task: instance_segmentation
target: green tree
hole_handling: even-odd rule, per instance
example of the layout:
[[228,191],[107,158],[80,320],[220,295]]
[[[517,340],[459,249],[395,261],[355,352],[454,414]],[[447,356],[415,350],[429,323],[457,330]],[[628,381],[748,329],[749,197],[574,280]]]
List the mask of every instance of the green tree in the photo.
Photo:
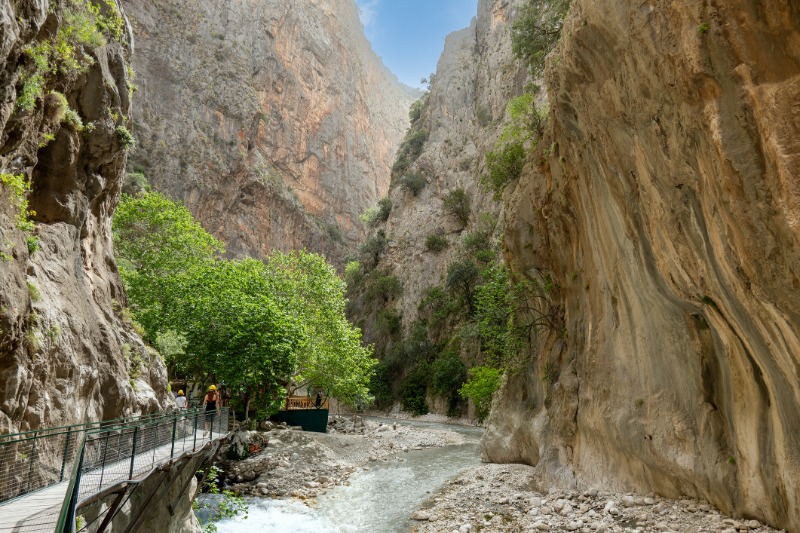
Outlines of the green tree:
[[492,398],[495,391],[499,388],[501,380],[501,371],[495,368],[487,367],[475,367],[469,370],[469,377],[467,381],[460,389],[460,393],[463,398],[472,400],[475,406],[478,419],[482,421],[487,417],[491,408]]
[[292,377],[297,387],[309,385],[323,389],[328,395],[350,404],[366,400],[368,396],[368,385],[377,361],[372,355],[372,348],[363,346],[361,330],[348,323],[344,313],[346,301],[345,297],[346,285],[322,256],[304,251],[293,251],[288,253],[275,252],[266,259],[266,269],[271,291],[291,317],[304,328],[304,334],[297,350],[297,360]]
[[181,332],[186,339],[187,366],[192,369],[195,376],[210,377],[214,381],[223,381],[234,390],[246,392],[250,398],[256,398],[259,404],[273,412],[281,406],[286,394],[284,386],[296,368],[297,354],[306,341],[306,331],[293,312],[284,308],[281,300],[273,296],[265,265],[253,258],[240,261],[220,261],[213,264],[203,265],[169,278],[165,288],[165,303],[161,321],[165,327]]
[[147,339],[155,343],[159,331],[164,332],[163,324],[165,284],[174,276],[186,273],[200,266],[214,264],[218,256],[224,253],[224,246],[201,227],[192,217],[188,210],[159,193],[152,192],[136,198],[124,195],[115,213],[112,226],[115,250],[121,275],[136,318],[144,326]]
[[474,299],[474,290],[480,278],[480,274],[476,265],[471,260],[465,259],[451,264],[448,268],[446,284],[448,288],[455,294],[459,296],[466,307],[470,316],[474,314],[475,310]]
[[541,75],[544,68],[544,60],[557,43],[560,37],[564,18],[569,8],[571,0],[529,0],[522,8],[519,16],[512,26],[512,50],[516,57],[527,62],[531,73],[536,77]]
[[458,220],[462,228],[468,224],[471,210],[471,200],[469,194],[462,188],[457,188],[449,192],[445,197],[443,201],[443,208],[457,220]]

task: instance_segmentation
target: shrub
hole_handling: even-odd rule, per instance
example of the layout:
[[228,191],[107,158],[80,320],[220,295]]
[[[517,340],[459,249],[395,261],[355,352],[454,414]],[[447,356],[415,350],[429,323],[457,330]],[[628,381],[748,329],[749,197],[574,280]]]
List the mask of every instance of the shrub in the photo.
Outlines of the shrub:
[[35,227],[33,222],[29,220],[29,216],[35,216],[36,213],[28,208],[29,203],[26,197],[27,193],[31,190],[30,183],[22,173],[17,175],[11,174],[0,173],[0,183],[11,191],[12,197],[12,202],[16,203],[17,213],[17,228],[27,232],[32,231]]
[[364,255],[371,263],[373,267],[377,265],[380,259],[380,255],[384,252],[387,244],[386,236],[384,230],[378,230],[375,234],[362,243],[359,249],[360,253]]
[[119,142],[123,149],[127,150],[134,148],[136,143],[135,139],[128,129],[123,125],[118,125],[115,131]]
[[433,252],[438,252],[443,250],[447,247],[449,243],[446,237],[436,234],[432,234],[427,236],[425,244],[426,244],[426,249]]
[[392,203],[390,198],[386,197],[379,200],[377,206],[370,208],[358,217],[359,219],[366,224],[370,226],[375,226],[380,223],[387,221],[392,209]]
[[570,0],[529,0],[522,9],[519,16],[512,25],[512,51],[517,58],[527,62],[531,73],[536,77],[540,75],[544,68],[544,60],[557,43],[561,33],[564,18],[569,8]]
[[420,173],[416,172],[414,173],[408,173],[403,176],[401,183],[404,187],[416,197],[422,189],[426,186],[427,182],[425,176]]
[[429,372],[429,368],[427,364],[421,363],[408,375],[400,382],[400,396],[402,403],[404,409],[416,415],[421,415],[425,414],[429,411],[426,399]]
[[398,278],[392,275],[386,275],[378,272],[373,278],[366,292],[366,298],[372,302],[381,301],[386,303],[402,294],[402,286]]
[[19,80],[22,84],[16,103],[17,108],[25,113],[34,109],[39,98],[43,97],[48,78],[55,75],[61,81],[74,79],[79,73],[84,72],[94,63],[94,59],[84,51],[84,48],[93,48],[105,45],[108,38],[119,41],[123,37],[125,24],[114,0],[102,0],[102,7],[91,0],[72,0],[66,2],[61,16],[62,20],[57,32],[46,39],[29,45],[22,50],[25,60]]
[[346,264],[345,269],[345,280],[350,287],[355,286],[360,284],[363,279],[363,273],[361,267],[360,261],[351,261]]
[[432,366],[432,385],[434,390],[441,395],[448,395],[457,393],[466,380],[467,374],[466,368],[458,353],[454,351],[448,351],[443,353],[440,357],[436,359]]
[[418,130],[410,134],[405,141],[404,146],[400,149],[404,149],[409,158],[416,160],[421,153],[428,136],[427,132]]
[[40,243],[38,237],[30,235],[26,236],[26,241],[29,254],[35,253],[40,247]]
[[402,325],[402,316],[393,309],[382,309],[377,313],[376,322],[376,329],[383,334],[393,337],[400,333]]
[[419,120],[423,111],[425,104],[424,100],[421,98],[413,103],[410,107],[409,112],[409,119],[412,126]]
[[474,290],[480,276],[477,266],[471,260],[462,260],[451,264],[448,268],[446,281],[448,289],[459,296],[468,309],[470,315],[474,315]]
[[516,142],[506,144],[494,151],[487,151],[485,155],[488,173],[481,176],[480,183],[486,190],[492,191],[495,200],[499,200],[506,186],[512,181],[518,179],[522,171],[525,160],[525,149],[522,143]]
[[391,375],[389,367],[386,362],[381,361],[375,368],[375,372],[370,380],[369,389],[374,398],[375,405],[379,408],[386,408],[391,406],[394,398],[391,387]]
[[468,372],[469,377],[467,381],[461,388],[459,392],[463,398],[472,400],[475,407],[477,416],[479,421],[483,421],[489,414],[491,407],[492,397],[495,391],[499,388],[501,379],[501,374],[499,370],[491,367],[476,367],[471,369]]
[[468,224],[471,210],[471,200],[469,195],[465,192],[463,188],[458,188],[449,192],[445,197],[443,201],[443,208],[459,222],[463,228]]

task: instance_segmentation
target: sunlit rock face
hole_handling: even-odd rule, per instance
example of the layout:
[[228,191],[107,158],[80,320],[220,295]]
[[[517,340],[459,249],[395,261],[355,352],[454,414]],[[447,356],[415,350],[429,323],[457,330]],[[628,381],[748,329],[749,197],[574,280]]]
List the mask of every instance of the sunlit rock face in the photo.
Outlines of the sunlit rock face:
[[[383,227],[389,240],[386,253],[375,268],[397,277],[402,285],[402,293],[394,303],[406,329],[417,317],[417,307],[428,289],[442,285],[449,265],[464,253],[461,247],[462,237],[479,227],[484,214],[496,219],[500,216],[501,203],[492,199],[492,194],[479,186],[479,177],[485,171],[484,152],[493,148],[506,121],[506,107],[509,100],[521,93],[527,79],[526,69],[515,61],[511,52],[510,25],[522,1],[480,0],[477,15],[469,27],[448,35],[431,84],[426,107],[419,120],[421,130],[427,132],[427,140],[411,170],[425,176],[426,184],[416,195],[396,182],[389,193],[392,204],[391,214]],[[463,188],[472,200],[469,221],[465,227],[443,208],[443,200],[452,190]],[[435,233],[447,239],[448,247],[434,254],[426,248],[426,238]],[[433,412],[445,413],[448,405],[439,398],[429,397],[429,406]],[[367,327],[367,338],[373,339],[376,334]]]
[[262,255],[272,250],[307,247],[339,261],[364,230],[357,217],[387,192],[394,153],[408,124],[408,107],[415,96],[384,67],[367,42],[354,0],[254,0],[185,2],[180,0],[124,1],[136,32],[134,67],[139,90],[133,112],[139,147],[132,159],[134,170],[143,172],[155,187],[186,203],[207,229],[227,243],[231,255]]
[[[129,58],[129,37],[86,52],[94,59],[86,73],[59,79],[29,113],[17,109],[23,66],[31,63],[23,55],[24,47],[54,33],[64,22],[59,15],[66,2],[20,1],[0,4],[0,172],[30,178],[32,190],[28,195],[36,227],[26,236],[38,238],[38,249],[28,247],[25,233],[18,228],[18,205],[8,186],[0,185],[0,391],[0,433],[113,418],[156,410],[167,405],[166,370],[161,359],[147,351],[126,315],[119,313],[125,302],[112,251],[110,216],[118,201],[126,154],[116,130],[130,110],[126,68]],[[60,90],[88,128],[81,132],[57,119],[57,100],[49,91]]]
[[649,3],[574,1],[560,46],[550,59],[547,77],[552,121],[547,140],[531,158],[519,185],[505,194],[507,257],[519,276],[550,268],[558,281],[564,328],[541,335],[528,370],[510,377],[496,400],[483,450],[485,459],[534,463],[549,482],[578,487],[647,491],[707,499],[725,512],[758,518],[778,527],[800,532],[800,250],[800,126],[797,109],[800,93],[800,13],[791,1],[765,3],[743,0],[709,4],[677,0]]

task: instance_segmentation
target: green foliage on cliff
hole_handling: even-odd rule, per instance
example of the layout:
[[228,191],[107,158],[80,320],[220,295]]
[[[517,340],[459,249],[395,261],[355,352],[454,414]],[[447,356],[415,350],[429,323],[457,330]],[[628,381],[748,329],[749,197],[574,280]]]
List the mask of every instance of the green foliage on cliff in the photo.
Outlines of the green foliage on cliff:
[[533,76],[538,78],[544,69],[544,62],[546,57],[555,46],[560,38],[564,19],[569,9],[571,0],[528,0],[521,10],[519,16],[512,25],[512,50],[516,57],[527,63]]
[[2,183],[3,187],[9,190],[12,204],[17,212],[17,228],[30,233],[35,227],[34,223],[28,218],[37,214],[33,211],[28,209],[29,203],[27,197],[27,193],[31,190],[30,183],[26,178],[25,174],[12,174],[0,173],[0,183]]
[[172,372],[204,382],[224,382],[235,391],[245,391],[256,398],[255,405],[274,411],[281,405],[285,395],[284,387],[310,385],[321,388],[329,395],[349,403],[363,402],[375,361],[371,356],[371,349],[362,345],[360,331],[349,324],[344,316],[345,286],[334,270],[321,256],[305,252],[275,253],[261,261],[250,259],[235,261],[221,259],[224,247],[193,220],[188,210],[157,193],[148,193],[136,198],[124,196],[113,221],[113,235],[122,278],[130,300],[134,316],[143,325],[145,338],[162,349]]
[[80,74],[86,71],[95,62],[88,50],[105,45],[109,39],[119,41],[123,37],[125,25],[122,16],[113,0],[69,0],[58,14],[60,21],[57,31],[44,39],[28,45],[23,51],[24,62],[19,80],[22,85],[18,92],[16,107],[23,112],[30,112],[35,108],[38,100],[44,96],[45,87],[65,84],[73,80]]
[[445,211],[456,219],[460,223],[462,228],[468,224],[471,212],[471,196],[462,188],[457,188],[448,192],[443,201],[443,207]]
[[459,391],[460,395],[464,398],[469,398],[475,406],[477,416],[479,421],[483,421],[489,414],[493,395],[500,385],[502,373],[500,369],[484,366],[480,366],[469,369],[469,378]]
[[427,236],[425,244],[427,250],[434,252],[438,252],[443,250],[449,245],[447,238],[442,235],[436,234],[431,234]]

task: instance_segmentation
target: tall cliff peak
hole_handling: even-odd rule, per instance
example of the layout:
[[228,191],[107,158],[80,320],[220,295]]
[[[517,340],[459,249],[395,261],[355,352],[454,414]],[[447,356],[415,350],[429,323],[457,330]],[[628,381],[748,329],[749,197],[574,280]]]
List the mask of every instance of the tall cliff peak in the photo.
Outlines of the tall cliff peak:
[[297,1],[251,0],[236,2],[158,0],[125,3],[138,34],[134,62],[140,94],[132,115],[140,145],[133,159],[133,170],[144,173],[156,187],[183,201],[209,230],[224,241],[232,254],[260,256],[272,250],[305,247],[341,259],[364,230],[357,217],[388,190],[391,160],[408,122],[409,93],[381,62],[366,39],[354,0]]

